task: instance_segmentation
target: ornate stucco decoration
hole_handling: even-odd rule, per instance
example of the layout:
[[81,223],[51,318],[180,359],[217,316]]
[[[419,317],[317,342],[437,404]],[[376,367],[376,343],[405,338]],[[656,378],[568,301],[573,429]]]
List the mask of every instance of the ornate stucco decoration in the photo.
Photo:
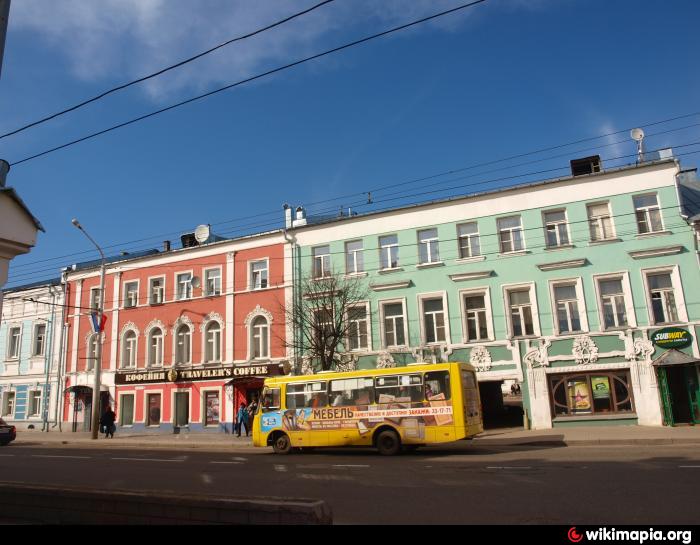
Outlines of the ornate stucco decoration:
[[146,326],[145,331],[146,336],[150,335],[151,331],[156,328],[159,328],[164,336],[168,333],[165,325],[162,321],[158,319],[154,319]]
[[548,348],[551,343],[547,341],[530,350],[525,354],[524,359],[525,363],[531,368],[545,367],[549,366],[548,355]]
[[307,357],[302,358],[301,369],[301,374],[304,375],[310,375],[314,373],[313,364],[311,359]]
[[654,352],[654,347],[653,343],[649,340],[643,339],[638,339],[634,341],[634,354],[636,358],[642,359],[645,361],[650,361],[651,357]]
[[379,353],[377,357],[376,366],[379,369],[395,368],[396,364],[392,356],[388,351],[384,351]]
[[177,319],[173,325],[173,330],[174,336],[177,332],[177,330],[182,324],[186,324],[192,330],[194,329],[194,325],[191,319],[186,315],[182,315]]
[[[91,330],[86,333],[84,340],[85,344],[89,346],[90,341],[93,336],[97,334]],[[100,334],[101,338],[101,343],[104,344],[105,342],[106,336],[104,332]]]
[[446,351],[447,347],[443,345],[422,345],[410,350],[412,354],[415,357],[418,363],[436,363],[446,361]]
[[335,362],[335,370],[338,372],[344,372],[357,370],[357,356],[350,354],[341,354]]
[[598,348],[592,339],[587,335],[580,335],[575,338],[573,343],[572,354],[575,358],[576,364],[585,365],[597,362],[598,358]]
[[492,359],[490,354],[487,348],[483,346],[476,346],[471,350],[470,355],[470,363],[479,371],[489,371],[492,367]]
[[266,318],[268,325],[272,325],[273,318],[272,314],[258,304],[246,317],[244,321],[246,328],[249,328],[252,322],[256,317],[260,315]]
[[140,336],[140,332],[136,325],[133,322],[129,321],[123,327],[120,334],[120,338],[124,336],[124,335],[127,331],[131,330],[135,332],[137,337]]
[[204,333],[206,328],[211,321],[217,322],[222,330],[224,329],[224,320],[221,315],[215,312],[211,312],[204,317],[200,326],[200,332]]

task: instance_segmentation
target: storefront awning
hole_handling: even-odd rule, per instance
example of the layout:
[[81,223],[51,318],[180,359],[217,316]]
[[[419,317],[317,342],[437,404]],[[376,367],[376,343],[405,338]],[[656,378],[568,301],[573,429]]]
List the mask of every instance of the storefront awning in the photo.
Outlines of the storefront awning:
[[684,365],[700,363],[700,360],[676,349],[668,349],[659,357],[652,362],[652,365],[659,367],[661,366]]

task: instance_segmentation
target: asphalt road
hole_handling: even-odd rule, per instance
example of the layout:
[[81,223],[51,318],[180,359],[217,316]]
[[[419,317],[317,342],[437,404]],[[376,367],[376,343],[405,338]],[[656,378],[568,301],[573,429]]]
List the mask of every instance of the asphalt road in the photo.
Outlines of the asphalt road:
[[696,503],[700,482],[700,454],[693,445],[650,446],[512,447],[487,448],[463,443],[451,447],[429,448],[392,458],[381,457],[368,450],[319,450],[312,453],[277,456],[265,449],[216,452],[185,450],[150,450],[80,447],[38,447],[14,445],[0,448],[0,481],[126,489],[151,490],[243,496],[269,496],[322,498],[331,505],[336,523],[426,524],[435,523],[508,524],[512,523],[601,525],[606,524],[696,524],[698,519]]

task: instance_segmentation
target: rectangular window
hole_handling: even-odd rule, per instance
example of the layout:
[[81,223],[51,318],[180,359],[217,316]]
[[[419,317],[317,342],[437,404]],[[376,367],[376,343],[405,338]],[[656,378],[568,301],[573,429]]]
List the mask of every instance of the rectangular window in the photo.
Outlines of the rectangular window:
[[650,294],[654,324],[673,323],[678,321],[678,317],[673,286],[670,273],[661,273],[657,274],[648,274],[647,278]]
[[658,202],[657,194],[649,194],[632,197],[634,203],[638,230],[639,234],[658,232],[663,230],[660,208]]
[[218,425],[220,418],[220,411],[219,392],[215,391],[206,391],[205,394],[204,404],[205,414],[205,425],[208,426]]
[[183,273],[177,275],[176,279],[177,289],[177,299],[179,300],[190,299],[192,296],[192,273]]
[[7,358],[10,359],[15,359],[19,357],[19,356],[21,329],[20,327],[13,327],[9,329],[8,341]]
[[90,308],[93,310],[99,310],[100,304],[100,288],[91,288],[90,293]]
[[137,306],[138,302],[138,282],[127,282],[124,287],[125,294],[125,298],[124,303],[125,308],[132,308]]
[[372,378],[361,378],[355,378],[330,381],[330,398],[331,406],[360,406],[369,405],[374,403],[374,382]]
[[379,237],[380,257],[380,265],[381,269],[390,269],[399,267],[399,256],[398,235],[388,235],[386,236]]
[[426,343],[431,343],[444,342],[446,338],[445,318],[442,298],[435,298],[433,299],[426,299],[422,301],[423,311],[424,333]]
[[5,392],[3,399],[2,416],[8,416],[12,417],[14,415],[15,399],[15,392]]
[[439,244],[437,228],[423,230],[418,232],[419,252],[419,263],[422,264],[435,263],[440,262],[439,251]]
[[545,225],[545,231],[547,247],[550,248],[564,246],[569,244],[568,230],[567,229],[566,213],[563,211],[553,211],[544,213]]
[[554,292],[556,315],[558,330],[560,334],[567,333],[577,332],[581,331],[581,325],[578,306],[578,301],[575,284],[569,284],[565,285],[558,285],[554,286]]
[[330,343],[333,343],[334,329],[334,320],[332,310],[327,308],[322,308],[314,311],[314,319],[313,330],[316,340],[317,348],[320,348]]
[[353,307],[348,310],[348,341],[350,350],[366,350],[369,348],[368,337],[368,318],[366,306],[362,305]]
[[[286,405],[287,409],[309,408],[319,408],[328,406],[327,384],[324,380],[323,382],[319,382],[288,384],[286,394]],[[288,429],[295,429],[301,423],[297,421],[296,426],[292,425],[284,426]],[[295,424],[293,423],[287,423],[283,422],[283,424]],[[291,418],[286,415],[285,418]]]
[[44,354],[46,335],[46,324],[36,324],[34,330],[34,339],[32,353],[33,356],[43,356]]
[[321,278],[330,276],[331,272],[330,247],[327,245],[313,248],[313,278]]
[[148,412],[147,413],[147,426],[155,426],[160,425],[161,419],[161,394],[148,394],[147,397]]
[[204,275],[205,277],[205,296],[217,296],[221,294],[221,269],[210,269],[205,271]]
[[250,268],[251,290],[258,290],[268,288],[268,264],[267,260],[251,262]]
[[155,278],[150,280],[150,303],[153,305],[161,304],[165,302],[165,278]]
[[480,255],[480,242],[477,221],[463,224],[457,226],[458,233],[459,255],[460,258],[468,258],[478,256]]
[[132,426],[134,422],[134,395],[122,395],[120,399],[121,399],[120,415],[119,421],[121,426]]
[[424,398],[422,375],[418,374],[405,374],[407,375],[385,376],[375,377],[375,392],[377,403],[381,404],[394,403],[404,403],[421,402]]
[[599,241],[613,239],[615,236],[608,202],[587,205],[588,218],[591,241]]
[[623,287],[622,282],[622,278],[610,278],[608,279],[600,280],[598,285],[600,294],[603,313],[604,329],[624,327],[629,326],[628,322]]
[[345,243],[346,263],[346,274],[352,274],[359,273],[364,271],[363,248],[363,244],[362,240],[358,240]]
[[28,417],[36,417],[40,416],[41,400],[41,390],[33,390],[28,392]]
[[521,216],[512,216],[505,218],[501,218],[497,220],[499,234],[500,248],[500,253],[507,253],[521,251],[524,249],[524,244],[522,231]]
[[406,344],[404,328],[404,317],[403,302],[383,304],[384,324],[384,347],[402,346]]
[[470,342],[486,340],[489,338],[487,323],[487,314],[485,298],[485,294],[471,294],[464,296],[464,304],[466,321],[467,341]]
[[516,337],[534,335],[534,329],[532,311],[532,307],[530,299],[530,289],[523,290],[515,290],[508,293],[508,298],[510,307],[510,311],[512,331],[512,335]]
[[630,377],[628,372],[613,372],[611,373],[589,373],[574,375],[550,375],[548,379],[553,412],[554,416],[588,416],[594,414],[630,413],[634,410]]

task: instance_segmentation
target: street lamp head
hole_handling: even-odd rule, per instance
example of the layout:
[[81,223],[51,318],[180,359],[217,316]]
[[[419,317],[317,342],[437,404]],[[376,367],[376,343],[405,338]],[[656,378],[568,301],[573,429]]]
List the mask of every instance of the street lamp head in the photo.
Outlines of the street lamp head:
[[73,218],[71,221],[74,226],[80,229],[82,229],[82,227],[79,222],[76,218]]

